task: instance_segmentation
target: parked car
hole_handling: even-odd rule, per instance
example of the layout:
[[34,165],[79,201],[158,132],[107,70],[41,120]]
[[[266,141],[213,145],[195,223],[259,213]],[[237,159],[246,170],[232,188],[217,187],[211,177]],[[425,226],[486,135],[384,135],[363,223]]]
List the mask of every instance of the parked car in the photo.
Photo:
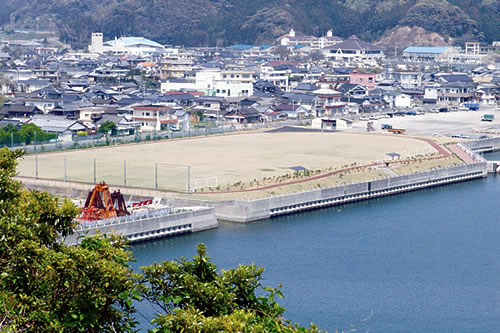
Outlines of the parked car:
[[392,125],[388,124],[382,124],[381,127],[382,130],[387,130],[392,128]]
[[464,103],[464,106],[468,108],[470,109],[468,110],[474,111],[479,110],[479,105],[476,103]]
[[409,111],[405,113],[407,114],[406,115],[416,116],[417,114],[417,112],[415,111]]
[[432,108],[427,112],[434,113],[438,113],[439,111],[440,110],[436,108]]
[[365,116],[361,116],[359,119],[359,120],[364,121],[368,121],[369,119],[369,117]]
[[439,112],[449,112],[449,109],[447,107],[443,107],[439,109]]
[[398,111],[399,112],[395,112],[394,115],[395,116],[405,116],[406,114],[406,112]]
[[450,107],[449,110],[450,112],[454,112],[458,111],[458,107],[454,106]]

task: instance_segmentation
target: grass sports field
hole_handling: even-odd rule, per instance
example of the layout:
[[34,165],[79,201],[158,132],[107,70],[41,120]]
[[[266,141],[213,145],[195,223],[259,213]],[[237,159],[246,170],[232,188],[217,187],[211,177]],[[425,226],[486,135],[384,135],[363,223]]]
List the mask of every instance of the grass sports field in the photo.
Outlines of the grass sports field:
[[[195,138],[134,145],[123,145],[110,147],[42,154],[38,154],[38,178],[64,179],[66,169],[66,179],[87,182],[94,182],[94,158],[97,181],[104,181],[113,185],[123,185],[125,173],[127,186],[155,188],[155,162],[157,173],[158,189],[182,191],[186,189],[188,164],[190,167],[190,183],[192,188],[218,185],[223,186],[240,182],[247,182],[294,172],[291,168],[299,166],[311,170],[340,167],[354,163],[361,164],[387,159],[386,153],[397,152],[404,158],[407,154],[426,154],[436,152],[428,143],[411,137],[386,134],[295,132],[256,132]],[[20,176],[35,177],[35,155],[28,155],[19,163],[18,171]]]

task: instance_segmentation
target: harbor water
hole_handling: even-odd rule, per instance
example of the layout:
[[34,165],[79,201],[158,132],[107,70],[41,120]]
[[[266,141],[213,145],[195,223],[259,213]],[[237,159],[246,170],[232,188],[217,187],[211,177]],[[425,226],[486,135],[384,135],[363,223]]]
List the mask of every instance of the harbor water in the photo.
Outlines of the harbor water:
[[[275,286],[282,282],[285,298],[279,302],[287,308],[286,317],[307,326],[311,321],[327,331],[376,332],[494,332],[500,329],[500,176],[490,176],[484,179],[471,181],[303,213],[244,224],[222,223],[219,229],[137,244],[132,249],[136,260],[134,268],[156,262],[194,255],[197,243],[205,243],[214,262],[222,268],[254,263],[265,268],[264,285]],[[141,315],[137,317],[143,325],[154,316],[155,311],[147,304],[138,304]],[[500,153],[484,157],[500,160]]]

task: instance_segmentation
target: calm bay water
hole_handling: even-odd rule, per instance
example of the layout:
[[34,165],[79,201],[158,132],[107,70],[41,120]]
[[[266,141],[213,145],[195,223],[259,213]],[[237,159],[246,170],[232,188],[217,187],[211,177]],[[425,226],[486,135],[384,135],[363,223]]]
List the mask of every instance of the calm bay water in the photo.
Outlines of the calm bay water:
[[[304,213],[245,224],[223,223],[219,229],[135,245],[132,249],[136,260],[135,267],[165,260],[193,256],[198,243],[205,243],[214,262],[221,267],[228,268],[252,263],[265,268],[264,285],[275,286],[282,282],[285,298],[279,302],[287,308],[286,317],[303,325],[313,322],[329,332],[355,330],[362,332],[500,332],[500,177],[490,176],[483,179]],[[138,309],[150,320],[155,313],[147,304],[140,304]],[[500,160],[500,153],[487,158]]]

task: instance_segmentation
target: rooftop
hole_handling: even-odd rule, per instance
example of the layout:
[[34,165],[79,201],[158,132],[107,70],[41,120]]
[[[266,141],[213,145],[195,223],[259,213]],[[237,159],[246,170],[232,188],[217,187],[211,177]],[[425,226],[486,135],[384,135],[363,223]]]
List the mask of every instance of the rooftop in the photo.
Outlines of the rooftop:
[[440,47],[423,47],[411,46],[413,47],[408,47],[402,52],[407,53],[415,53],[434,54],[440,54],[453,47],[448,46]]
[[105,42],[104,45],[111,46],[115,46],[122,45],[126,47],[130,47],[140,45],[146,45],[151,47],[162,48],[164,47],[160,44],[151,40],[141,37],[121,37],[121,38]]

